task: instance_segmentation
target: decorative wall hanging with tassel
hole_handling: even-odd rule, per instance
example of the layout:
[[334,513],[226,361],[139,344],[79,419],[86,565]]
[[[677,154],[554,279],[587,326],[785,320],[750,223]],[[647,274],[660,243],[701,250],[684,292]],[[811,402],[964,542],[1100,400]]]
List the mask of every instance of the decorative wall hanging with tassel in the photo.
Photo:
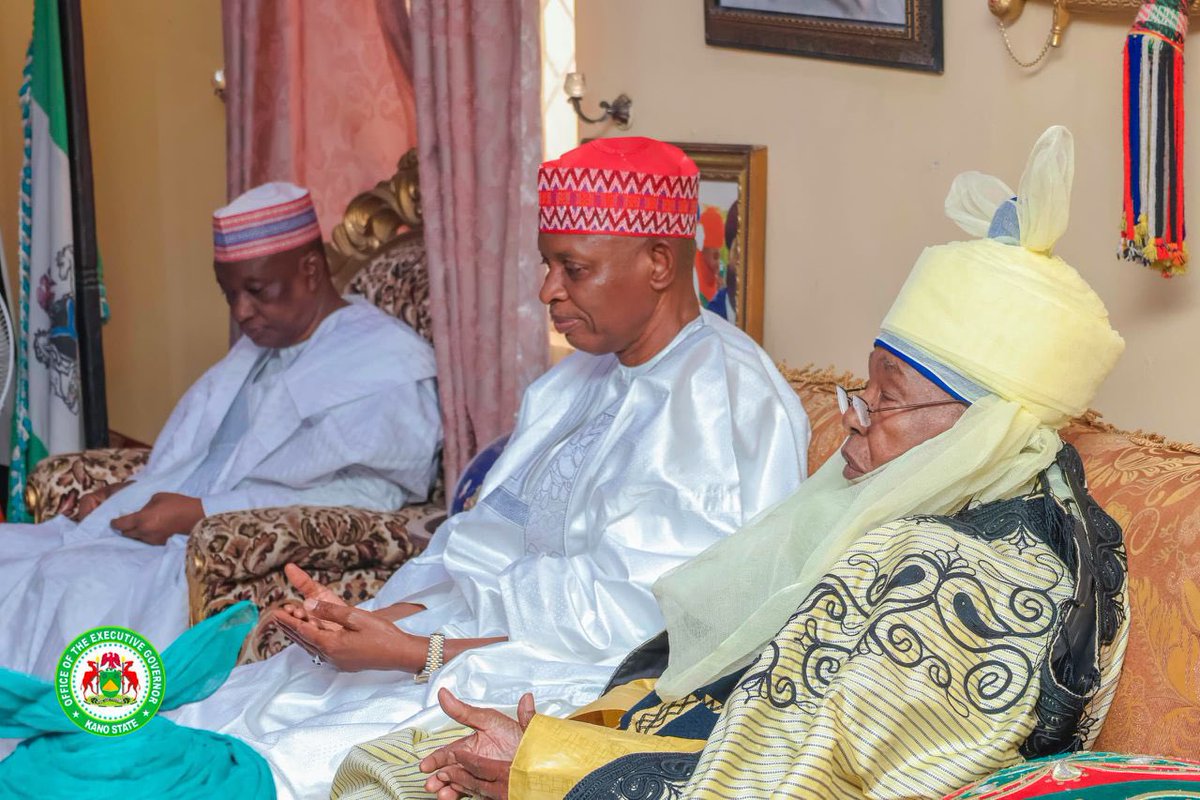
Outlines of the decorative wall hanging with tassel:
[[1120,257],[1160,271],[1166,278],[1186,272],[1188,256],[1185,240],[1183,172],[1184,142],[1183,48],[1189,20],[1185,0],[1147,0],[1141,7],[1126,42],[1124,87],[1125,191]]

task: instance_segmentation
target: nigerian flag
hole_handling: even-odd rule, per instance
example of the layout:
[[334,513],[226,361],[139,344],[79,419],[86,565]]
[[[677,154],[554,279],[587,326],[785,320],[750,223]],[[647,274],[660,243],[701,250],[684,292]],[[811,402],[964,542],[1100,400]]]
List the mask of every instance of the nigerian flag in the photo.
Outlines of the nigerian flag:
[[35,0],[33,34],[27,57],[21,93],[22,118],[24,127],[24,155],[20,194],[19,281],[19,324],[16,338],[16,398],[13,421],[8,517],[13,522],[29,521],[24,499],[26,475],[47,455],[83,449],[83,436],[79,365],[79,339],[76,324],[72,194],[66,97],[58,7],[56,0]]

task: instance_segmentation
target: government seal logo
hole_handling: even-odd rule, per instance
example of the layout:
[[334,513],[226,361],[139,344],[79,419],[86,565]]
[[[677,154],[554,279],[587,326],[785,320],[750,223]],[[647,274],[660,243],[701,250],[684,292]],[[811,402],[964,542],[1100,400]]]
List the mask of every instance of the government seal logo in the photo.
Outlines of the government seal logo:
[[133,630],[114,626],[105,626],[91,629],[76,637],[63,652],[56,669],[55,690],[60,706],[69,719],[83,730],[102,736],[120,736],[141,728],[157,713],[164,697],[165,673],[160,655],[148,640]]

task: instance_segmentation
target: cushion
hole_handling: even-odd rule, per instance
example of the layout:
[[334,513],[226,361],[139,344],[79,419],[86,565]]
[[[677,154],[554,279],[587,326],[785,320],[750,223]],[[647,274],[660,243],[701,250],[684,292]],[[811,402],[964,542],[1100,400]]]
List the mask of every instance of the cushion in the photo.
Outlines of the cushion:
[[427,340],[432,341],[432,324],[429,307],[429,282],[424,241],[418,236],[399,240],[374,257],[355,276],[347,287],[347,292],[360,295],[385,312],[403,321]]
[[790,368],[785,364],[780,364],[779,369],[799,396],[809,417],[812,431],[808,451],[808,469],[811,474],[839,449],[846,435],[841,423],[841,417],[836,398],[836,386],[840,384],[849,390],[864,387],[865,381],[848,372],[838,372],[831,368],[819,369],[810,365],[799,369]]
[[1200,763],[1180,761],[1137,755],[1124,755],[1100,752],[1084,752],[1033,760],[1000,770],[991,776],[947,796],[945,800],[1017,800],[1023,798],[1056,798],[1060,800],[1121,800],[1125,798],[1200,798]]
[[28,477],[26,492],[27,507],[37,523],[62,514],[73,520],[77,519],[79,501],[83,495],[105,486],[125,481],[142,469],[148,461],[150,453],[149,449],[121,448],[106,448],[51,456],[42,460]]
[[1159,437],[1121,432],[1089,415],[1062,432],[1081,452],[1091,493],[1123,528],[1129,561],[1130,632],[1121,678],[1111,707],[1095,747],[1100,750],[1145,753],[1200,761],[1200,449],[1190,445],[1165,442]]
[[505,434],[490,443],[479,451],[471,460],[460,476],[449,508],[449,515],[453,515],[470,508],[475,504],[479,490],[488,472],[503,451],[509,439],[509,434]]

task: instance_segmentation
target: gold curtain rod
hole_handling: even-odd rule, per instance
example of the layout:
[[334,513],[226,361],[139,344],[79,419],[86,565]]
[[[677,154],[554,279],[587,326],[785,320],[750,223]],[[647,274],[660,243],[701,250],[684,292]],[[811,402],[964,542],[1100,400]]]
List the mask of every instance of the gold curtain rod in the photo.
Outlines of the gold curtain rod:
[[[1143,0],[1065,0],[1066,7],[1073,11],[1097,12],[1131,10],[1135,10],[1142,5]],[[1194,13],[1200,10],[1200,0],[1191,0],[1189,7],[1190,12]]]
[[[1132,15],[1143,4],[1143,0],[1046,0],[1053,5],[1053,15],[1049,32],[1041,52],[1032,61],[1023,61],[1014,52],[1007,34],[1007,26],[1016,21],[1023,11],[1026,0],[988,0],[988,8],[998,19],[1000,27],[1008,53],[1018,65],[1027,68],[1035,67],[1044,59],[1051,49],[1061,46],[1063,35],[1073,12],[1121,12]],[[1190,13],[1200,12],[1200,0],[1190,0],[1188,7]]]
[[[1142,4],[1143,0],[1060,0],[1060,4],[1064,6],[1069,10],[1088,13],[1093,12],[1111,12],[1137,10]],[[1027,0],[989,0],[989,7],[995,15],[1011,19],[1018,15]],[[1200,12],[1200,0],[1191,0],[1188,7],[1191,13]]]

